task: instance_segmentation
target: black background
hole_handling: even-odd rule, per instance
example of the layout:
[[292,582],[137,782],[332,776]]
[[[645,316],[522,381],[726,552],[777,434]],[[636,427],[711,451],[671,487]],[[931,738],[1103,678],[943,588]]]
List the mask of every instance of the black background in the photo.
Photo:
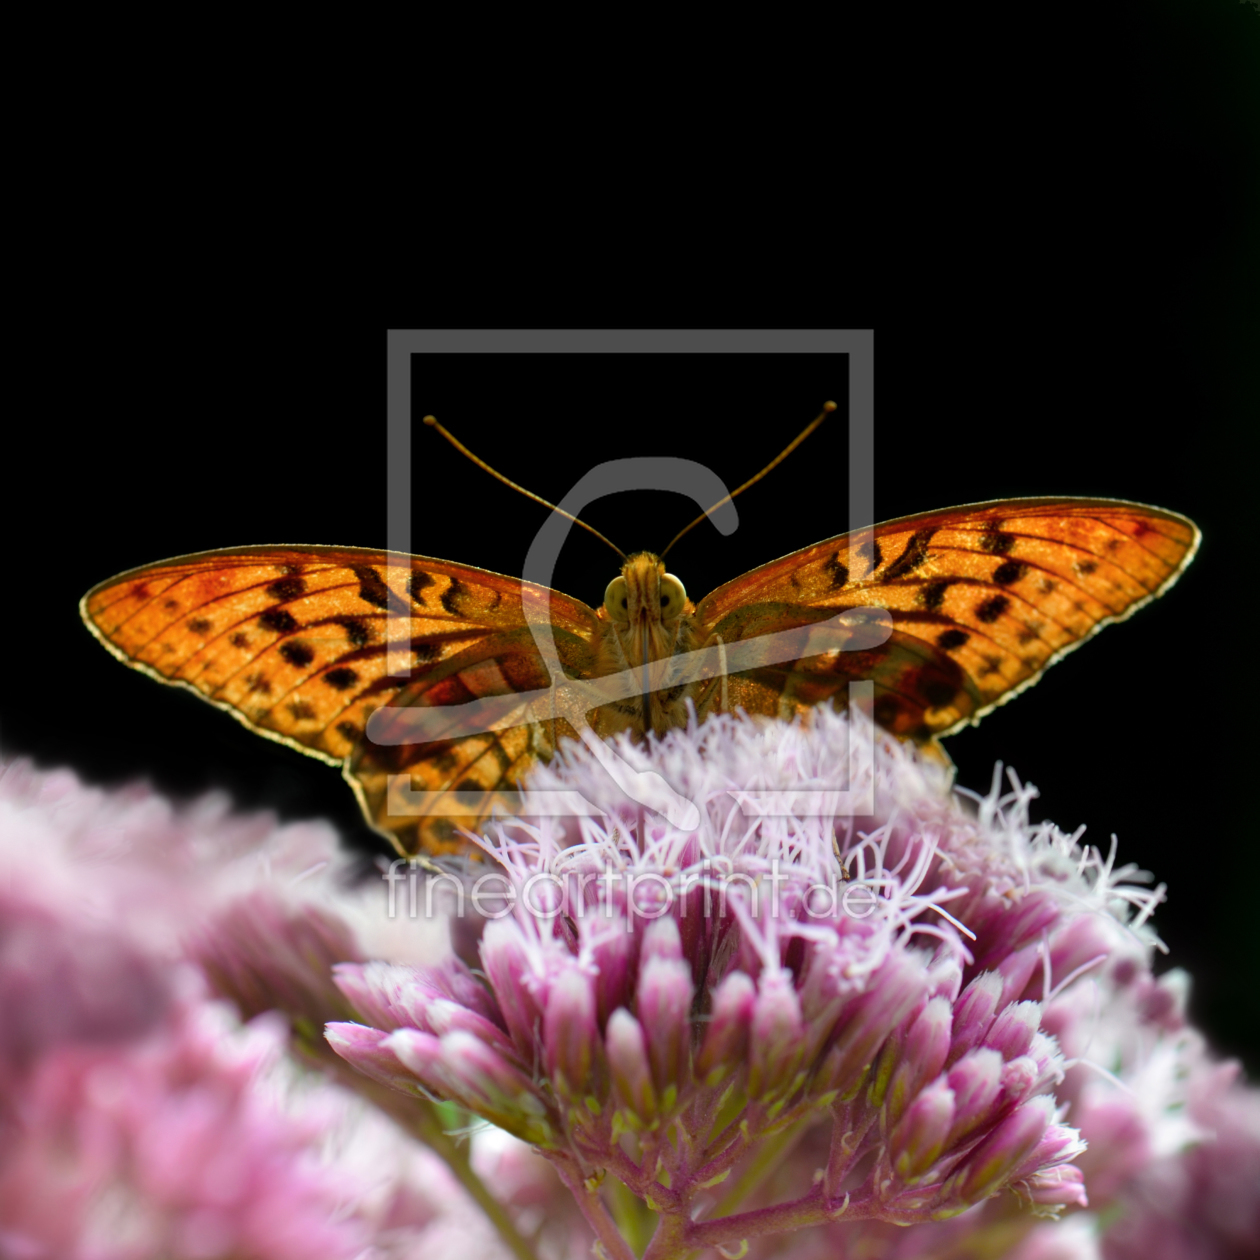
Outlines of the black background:
[[[331,818],[353,844],[383,852],[335,771],[248,732],[208,705],[121,668],[80,626],[75,603],[88,586],[130,567],[203,549],[269,543],[385,545],[385,332],[388,327],[874,327],[876,340],[876,519],[987,499],[1054,494],[1129,498],[1186,513],[1204,530],[1201,554],[1172,593],[1052,669],[1038,686],[948,743],[963,785],[985,791],[998,759],[1041,788],[1037,814],[1108,844],[1170,886],[1156,921],[1176,964],[1195,976],[1194,1009],[1219,1049],[1259,1059],[1254,648],[1251,641],[1256,564],[1254,431],[1260,418],[1256,167],[1255,16],[1246,6],[1155,4],[1110,37],[1114,60],[1084,52],[1064,70],[1076,96],[1036,123],[1053,156],[1027,141],[1008,180],[943,164],[903,219],[904,230],[844,231],[749,278],[740,258],[713,247],[712,272],[730,287],[717,293],[694,268],[629,292],[633,263],[610,243],[594,289],[570,298],[534,277],[441,295],[404,271],[384,285],[243,265],[237,249],[224,276],[202,262],[171,283],[143,273],[163,293],[101,332],[73,375],[78,420],[71,439],[31,418],[34,457],[9,460],[4,530],[20,556],[50,556],[13,589],[38,591],[38,660],[8,672],[0,701],[0,747],[108,784],[144,777],[181,798],[223,787],[242,808]],[[555,502],[596,462],[634,454],[670,454],[701,461],[734,486],[756,471],[845,386],[843,359],[790,355],[441,356],[416,365],[413,400],[511,478]],[[693,598],[754,566],[845,530],[846,438],[840,412],[739,503],[740,529],[728,540],[702,524],[669,557]],[[546,513],[492,481],[418,423],[414,434],[414,550],[513,574]],[[647,494],[605,500],[587,515],[623,549],[659,548],[695,513],[680,498]],[[557,571],[557,587],[595,605],[617,562],[598,542],[575,532]],[[34,618],[23,596],[3,619],[5,658],[29,660]],[[254,240],[243,261],[269,256]]]

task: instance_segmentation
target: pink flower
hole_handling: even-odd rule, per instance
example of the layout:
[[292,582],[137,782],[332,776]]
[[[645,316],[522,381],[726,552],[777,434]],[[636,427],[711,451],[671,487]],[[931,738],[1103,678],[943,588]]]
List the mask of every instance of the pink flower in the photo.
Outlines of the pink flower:
[[[390,1260],[437,1255],[458,1235],[464,1260],[504,1260],[511,1253],[464,1185],[478,1189],[515,1238],[510,1221],[456,1152],[467,1176],[462,1180],[362,1101],[314,1076],[293,1073],[283,1054],[288,1037],[274,1014],[242,1028],[226,1008],[205,1000],[203,979],[186,959],[189,939],[209,945],[203,961],[230,977],[243,1004],[323,1023],[327,999],[346,1009],[326,973],[345,947],[361,957],[362,940],[396,955],[397,927],[376,921],[373,904],[385,909],[380,883],[354,894],[319,876],[346,868],[326,827],[275,828],[270,819],[233,819],[214,801],[181,812],[142,788],[112,794],[83,788],[67,773],[40,774],[21,763],[0,763],[0,1255],[18,1260],[283,1260],[316,1256]],[[434,1140],[455,1146],[436,1123]],[[435,925],[419,924],[421,936],[431,940]]]
[[[874,819],[802,812],[763,816],[740,809],[748,793],[828,789],[848,777],[848,720],[820,711],[810,728],[721,718],[642,747],[618,746],[636,770],[654,770],[701,808],[700,828],[686,833],[624,801],[593,758],[577,747],[536,775],[531,786],[575,790],[607,812],[602,817],[503,824],[487,846],[510,880],[512,912],[487,924],[479,951],[485,986],[456,958],[435,969],[349,964],[337,968],[338,985],[371,1028],[342,1022],[328,1028],[333,1048],[375,1078],[421,1094],[452,1099],[543,1150],[569,1185],[609,1254],[628,1254],[598,1187],[612,1177],[662,1217],[656,1248],[696,1248],[837,1219],[915,1223],[956,1215],[1009,1187],[1040,1211],[1086,1202],[1082,1177],[1070,1167],[1083,1148],[1053,1096],[1065,1069],[1056,1042],[1040,1027],[1046,998],[1075,980],[1083,964],[1072,925],[1090,915],[1149,909],[1155,898],[1054,828],[1027,824],[1027,790],[983,801],[977,818],[950,799],[942,772],[883,737],[873,767]],[[818,1125],[830,1133],[830,1149],[787,1203],[732,1213],[771,1142],[796,1141]],[[834,838],[854,879],[847,888],[832,851]]]

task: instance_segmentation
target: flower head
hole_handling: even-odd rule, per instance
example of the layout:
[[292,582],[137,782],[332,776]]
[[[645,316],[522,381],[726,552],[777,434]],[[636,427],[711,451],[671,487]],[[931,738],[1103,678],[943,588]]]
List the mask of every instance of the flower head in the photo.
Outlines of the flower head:
[[[542,1149],[570,1183],[590,1188],[609,1172],[698,1246],[845,1215],[907,1224],[954,1216],[1009,1187],[1040,1212],[1085,1202],[1084,1182],[1071,1163],[1084,1148],[1054,1096],[1066,1069],[1058,1044],[1042,1024],[1047,1003],[1089,970],[1108,947],[1088,925],[1101,914],[1115,931],[1136,903],[1136,926],[1157,897],[1072,837],[1027,821],[1028,788],[984,799],[973,812],[950,797],[944,771],[862,723],[820,709],[809,726],[720,717],[641,747],[623,743],[618,750],[637,770],[653,769],[700,809],[699,827],[686,832],[624,800],[595,758],[576,746],[535,776],[533,786],[574,790],[604,810],[601,816],[502,823],[484,843],[510,884],[507,913],[487,925],[480,949],[482,981],[458,959],[429,970],[348,963],[337,980],[355,1009],[386,1038],[352,1024],[328,1030],[339,1053],[381,1078],[459,1102]],[[813,1130],[830,1134],[825,1156],[790,1208],[724,1217],[723,1188],[743,1185],[767,1145]],[[866,784],[847,784],[850,738],[878,741]],[[873,793],[874,816],[848,818],[835,810],[837,784]]]

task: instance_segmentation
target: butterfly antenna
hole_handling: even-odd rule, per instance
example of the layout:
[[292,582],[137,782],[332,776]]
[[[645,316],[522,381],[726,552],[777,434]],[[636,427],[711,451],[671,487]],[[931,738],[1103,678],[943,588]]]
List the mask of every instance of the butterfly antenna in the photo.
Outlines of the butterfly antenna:
[[797,448],[823,421],[829,413],[837,409],[837,404],[831,401],[824,403],[822,412],[773,460],[754,476],[733,491],[729,493],[690,523],[674,537],[660,554],[661,560],[673,546],[693,528],[708,517],[721,506],[730,501],[764,477]]
[[581,527],[614,550],[624,561],[627,557],[625,553],[601,533],[585,522],[512,481],[477,456],[465,446],[431,415],[426,415],[422,421],[427,425],[434,428],[459,451],[482,469],[513,490],[568,519]]

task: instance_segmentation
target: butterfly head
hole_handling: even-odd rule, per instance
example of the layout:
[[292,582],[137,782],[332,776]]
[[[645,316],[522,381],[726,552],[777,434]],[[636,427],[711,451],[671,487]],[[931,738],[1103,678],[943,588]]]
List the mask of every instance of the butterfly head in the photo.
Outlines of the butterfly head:
[[642,552],[629,556],[620,573],[606,588],[603,611],[625,639],[636,644],[646,637],[648,644],[648,658],[655,659],[670,653],[679,620],[689,609],[685,589],[678,579],[665,571],[665,564],[654,553]]

